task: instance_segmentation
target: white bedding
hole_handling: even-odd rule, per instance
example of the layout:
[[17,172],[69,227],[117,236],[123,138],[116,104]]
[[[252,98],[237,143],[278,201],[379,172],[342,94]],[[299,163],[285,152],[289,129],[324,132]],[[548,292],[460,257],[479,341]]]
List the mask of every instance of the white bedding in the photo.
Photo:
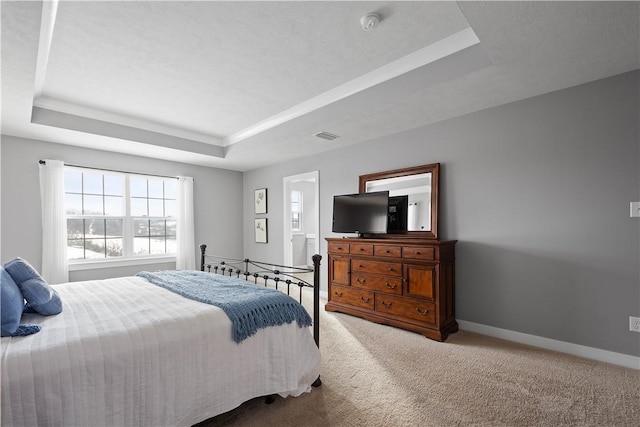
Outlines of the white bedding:
[[310,390],[310,384],[319,376],[320,356],[309,329],[292,324],[263,329],[238,345],[231,339],[231,322],[220,308],[191,300],[154,285],[139,276],[105,280],[68,283],[55,286],[63,302],[63,312],[55,316],[24,315],[22,323],[41,323],[41,332],[25,337],[2,337],[1,416],[2,426],[83,426],[98,425],[121,426],[131,425],[162,426],[191,425],[232,409],[251,398],[278,393],[284,396],[295,396]]

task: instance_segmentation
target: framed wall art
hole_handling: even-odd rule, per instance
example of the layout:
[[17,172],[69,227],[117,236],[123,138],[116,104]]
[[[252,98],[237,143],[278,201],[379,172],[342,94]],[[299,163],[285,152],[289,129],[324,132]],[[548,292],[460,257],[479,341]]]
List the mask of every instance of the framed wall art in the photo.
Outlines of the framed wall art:
[[267,218],[256,218],[255,221],[254,231],[255,237],[255,243],[268,243],[268,239]]
[[254,199],[255,210],[254,210],[256,214],[263,214],[267,213],[267,189],[265,188],[255,190]]

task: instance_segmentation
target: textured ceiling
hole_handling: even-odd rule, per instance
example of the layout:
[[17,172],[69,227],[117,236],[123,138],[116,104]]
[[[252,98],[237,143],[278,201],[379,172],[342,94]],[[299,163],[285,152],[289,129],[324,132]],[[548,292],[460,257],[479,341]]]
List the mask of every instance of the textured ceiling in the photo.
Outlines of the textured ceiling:
[[[639,68],[639,4],[635,2],[377,2],[141,2],[60,2],[2,2],[2,134],[18,136],[244,171],[280,161],[324,151]],[[383,18],[375,30],[366,32],[359,27],[360,16],[375,11]],[[471,34],[475,40],[456,49],[441,50],[450,40]],[[323,129],[341,137],[330,143],[312,136]]]

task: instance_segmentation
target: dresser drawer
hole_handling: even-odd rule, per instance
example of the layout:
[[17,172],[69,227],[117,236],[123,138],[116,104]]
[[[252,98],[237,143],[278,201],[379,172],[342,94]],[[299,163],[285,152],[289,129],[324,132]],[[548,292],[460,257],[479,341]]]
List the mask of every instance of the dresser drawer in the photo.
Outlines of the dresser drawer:
[[405,298],[401,298],[389,295],[376,294],[375,310],[382,313],[408,318],[419,321],[434,324],[436,320],[435,315],[435,304]]
[[370,309],[374,309],[374,292],[357,289],[352,289],[347,287],[335,286],[335,285],[331,287],[330,301],[337,303],[341,303]]
[[404,246],[402,253],[404,258],[412,259],[429,260],[435,260],[435,247],[416,247]]
[[352,259],[351,268],[352,273],[359,272],[377,274],[382,274],[390,276],[402,276],[402,264],[389,262],[372,261],[356,259]]
[[393,257],[400,258],[402,251],[402,246],[384,245],[375,245],[374,250],[374,255],[384,257]]
[[365,289],[369,290],[394,294],[402,295],[402,279],[399,277],[390,277],[367,275],[368,274],[353,273],[351,276],[351,286],[357,288]]
[[352,254],[363,255],[372,255],[373,253],[373,245],[371,244],[355,244],[355,243],[350,245],[350,253]]
[[349,243],[335,242],[329,242],[328,245],[328,252],[331,253],[341,253],[348,254],[349,252]]

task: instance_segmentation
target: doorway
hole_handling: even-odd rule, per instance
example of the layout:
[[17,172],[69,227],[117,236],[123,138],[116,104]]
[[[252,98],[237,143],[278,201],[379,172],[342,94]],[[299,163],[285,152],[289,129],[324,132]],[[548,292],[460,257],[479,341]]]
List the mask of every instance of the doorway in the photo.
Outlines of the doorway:
[[319,171],[313,171],[306,173],[290,176],[283,178],[284,212],[283,218],[284,265],[303,266],[313,266],[311,256],[320,252],[319,233]]

